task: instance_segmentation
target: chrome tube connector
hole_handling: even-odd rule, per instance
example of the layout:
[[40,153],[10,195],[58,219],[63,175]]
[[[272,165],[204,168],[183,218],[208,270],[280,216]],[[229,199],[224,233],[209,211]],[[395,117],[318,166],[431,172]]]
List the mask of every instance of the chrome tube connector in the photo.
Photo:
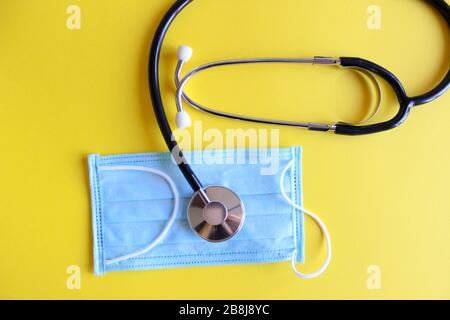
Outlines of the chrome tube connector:
[[324,124],[320,123],[308,123],[308,130],[313,131],[325,132],[330,131],[334,131],[335,129],[335,125]]
[[316,65],[340,65],[341,63],[340,59],[339,58],[327,57],[317,56],[313,58],[313,64]]

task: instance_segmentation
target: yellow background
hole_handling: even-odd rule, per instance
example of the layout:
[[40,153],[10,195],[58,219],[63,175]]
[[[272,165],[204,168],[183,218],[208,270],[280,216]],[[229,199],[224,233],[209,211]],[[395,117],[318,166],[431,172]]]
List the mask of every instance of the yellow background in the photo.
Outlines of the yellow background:
[[[115,273],[100,277],[93,276],[91,224],[86,156],[90,153],[110,154],[166,150],[154,118],[147,86],[147,56],[154,29],[173,0],[50,1],[12,0],[0,3],[0,143],[2,154],[0,165],[1,222],[0,227],[0,298],[207,298],[329,299],[334,298],[450,298],[450,190],[450,93],[432,104],[414,109],[406,124],[395,130],[371,136],[350,137],[280,128],[281,147],[300,145],[304,147],[304,186],[306,207],[320,214],[327,224],[333,240],[334,258],[327,272],[319,279],[307,281],[296,278],[288,263]],[[410,95],[421,93],[441,79],[447,70],[450,52],[448,28],[429,6],[418,0],[351,0],[331,1],[281,0],[196,0],[172,27],[165,46],[162,65],[165,97],[170,118],[174,116],[172,78],[176,46],[189,43],[196,51],[189,68],[217,59],[260,56],[359,56],[372,60],[393,71],[403,82]],[[301,66],[259,66],[230,68],[201,76],[188,87],[188,91],[200,101],[222,108],[250,114],[291,119],[319,121],[356,120],[363,116],[371,99],[364,83],[350,72],[333,68]],[[324,249],[319,229],[308,219],[307,224],[307,263],[299,269],[312,272],[323,261]],[[204,120],[204,128],[265,128],[251,124],[222,120],[189,109],[194,120]],[[367,29],[367,9],[373,3],[382,9],[382,30]],[[72,3],[81,7],[81,30],[68,30],[66,8]],[[79,265],[82,271],[81,290],[69,290],[66,286],[69,265]],[[378,265],[382,272],[382,289],[370,290],[366,286],[369,265]],[[383,118],[395,111],[395,101],[389,90],[383,105]]]

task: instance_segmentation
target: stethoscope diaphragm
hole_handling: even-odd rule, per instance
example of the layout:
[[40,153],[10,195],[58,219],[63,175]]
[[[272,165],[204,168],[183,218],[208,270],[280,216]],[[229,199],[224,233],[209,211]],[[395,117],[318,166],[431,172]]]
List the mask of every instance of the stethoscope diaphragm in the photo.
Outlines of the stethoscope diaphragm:
[[228,240],[238,233],[242,227],[245,219],[245,209],[241,200],[237,194],[227,188],[219,186],[211,186],[202,190],[207,194],[208,199],[206,201],[200,192],[196,192],[190,202],[188,208],[188,220],[191,227],[197,235],[206,240],[212,242],[220,242]]

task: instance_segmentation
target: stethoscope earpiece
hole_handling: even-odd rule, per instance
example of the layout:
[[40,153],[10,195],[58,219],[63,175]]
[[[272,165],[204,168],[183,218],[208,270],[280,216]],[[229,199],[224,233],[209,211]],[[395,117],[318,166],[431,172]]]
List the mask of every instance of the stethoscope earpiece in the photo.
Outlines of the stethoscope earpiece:
[[193,53],[193,49],[191,47],[184,45],[183,45],[178,48],[177,57],[179,61],[185,62],[189,61],[192,57]]
[[185,129],[190,127],[192,123],[191,117],[189,115],[186,111],[182,110],[182,111],[177,112],[176,117],[176,124],[179,129]]

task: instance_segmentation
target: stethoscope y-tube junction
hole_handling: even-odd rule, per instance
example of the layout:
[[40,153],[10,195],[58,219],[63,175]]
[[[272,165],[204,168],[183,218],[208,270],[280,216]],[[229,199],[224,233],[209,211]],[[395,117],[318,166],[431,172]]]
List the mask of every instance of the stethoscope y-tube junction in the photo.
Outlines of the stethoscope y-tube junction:
[[[404,122],[413,107],[431,102],[439,97],[449,89],[450,77],[450,70],[439,84],[427,93],[414,97],[408,97],[403,86],[397,77],[389,71],[382,67],[370,61],[360,58],[342,57],[337,60],[341,66],[350,68],[363,69],[380,77],[390,84],[395,92],[399,103],[399,109],[397,114],[390,120],[385,122],[374,124],[353,125],[341,123],[337,123],[331,127],[323,128],[308,128],[326,131],[333,130],[336,134],[353,135],[362,135],[380,132],[392,129],[398,126]],[[199,192],[201,197],[205,203],[209,202],[208,197],[203,186],[200,181],[184,158],[181,150],[177,143],[173,138],[172,132],[165,111],[161,95],[161,91],[159,77],[159,65],[162,45],[166,34],[170,26],[179,13],[194,0],[177,0],[164,16],[156,31],[151,48],[149,60],[149,82],[151,95],[155,113],[161,132],[170,151],[178,151],[182,161],[179,162],[179,167],[184,176],[194,191]],[[432,6],[440,13],[447,23],[450,29],[450,10],[448,5],[445,0],[423,0]],[[181,89],[179,94],[187,98]],[[242,120],[252,121],[252,119],[239,119]]]

